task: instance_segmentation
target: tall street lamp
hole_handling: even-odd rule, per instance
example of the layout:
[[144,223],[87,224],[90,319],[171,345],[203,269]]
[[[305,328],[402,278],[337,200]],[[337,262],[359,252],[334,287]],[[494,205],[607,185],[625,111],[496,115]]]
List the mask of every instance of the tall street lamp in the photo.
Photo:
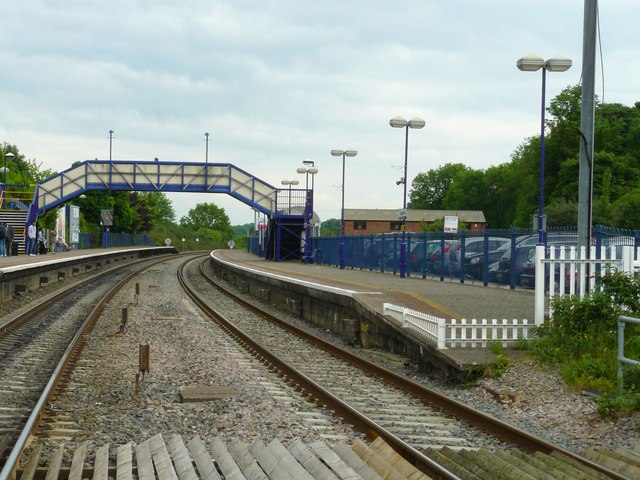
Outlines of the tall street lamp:
[[545,146],[544,142],[545,120],[545,105],[546,71],[557,72],[563,72],[568,70],[572,65],[572,60],[565,56],[555,56],[545,61],[542,57],[530,53],[517,60],[517,68],[522,71],[536,71],[542,69],[542,88],[541,111],[541,138],[540,151],[539,196],[538,231],[538,245],[544,245],[544,227],[543,223],[544,217],[543,211],[544,207],[544,162]]
[[205,143],[206,141],[205,148],[205,164],[208,164],[208,153],[209,135],[210,135],[208,132],[204,134],[205,136]]
[[11,152],[6,152],[4,156],[4,168],[3,170],[4,174],[4,178],[3,182],[5,189],[6,189],[7,167],[7,160],[9,160],[13,161],[15,157],[15,155]]
[[289,189],[288,208],[288,213],[290,216],[291,212],[291,191],[292,185],[298,185],[300,181],[296,180],[286,180],[286,179],[281,181],[282,186],[283,185],[288,185]]
[[112,160],[112,144],[114,130],[109,130],[109,157],[110,163]]
[[331,150],[331,155],[338,157],[342,156],[343,161],[342,164],[342,187],[341,185],[342,192],[341,215],[341,239],[339,247],[339,268],[343,270],[345,265],[344,250],[344,238],[345,234],[344,227],[344,201],[345,179],[345,157],[355,157],[359,153],[355,150]]
[[305,188],[307,191],[307,197],[309,194],[309,175],[311,175],[312,183],[309,201],[307,203],[307,207],[305,219],[305,243],[304,247],[305,263],[308,263],[310,255],[311,226],[313,219],[313,213],[314,179],[314,175],[318,172],[318,168],[314,167],[314,162],[310,160],[304,160],[303,163],[304,167],[299,167],[296,172],[300,174],[305,174],[306,179]]
[[409,128],[416,129],[420,129],[424,127],[426,122],[422,119],[417,117],[409,121],[408,121],[401,117],[397,116],[389,121],[390,126],[394,128],[405,128],[405,141],[404,164],[404,175],[400,182],[404,185],[403,200],[403,204],[402,221],[403,219],[402,234],[400,248],[400,277],[404,278],[406,274],[406,259],[407,255],[406,236],[406,224],[407,212],[406,208],[407,190],[407,171],[408,149],[408,134]]

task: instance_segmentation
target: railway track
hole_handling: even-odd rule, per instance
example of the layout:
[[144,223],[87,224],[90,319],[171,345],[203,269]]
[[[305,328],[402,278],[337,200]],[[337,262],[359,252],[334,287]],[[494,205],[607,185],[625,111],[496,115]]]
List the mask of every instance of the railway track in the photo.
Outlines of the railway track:
[[[205,280],[228,297],[255,313],[256,317],[235,314],[231,320],[218,313],[212,303],[225,310],[230,308],[219,296],[211,301],[204,300],[206,292],[198,292],[182,278],[182,283],[196,303],[251,349],[257,351],[311,395],[331,408],[372,437],[381,437],[403,455],[408,461],[436,478],[475,478],[468,469],[457,464],[468,465],[472,451],[505,450],[499,447],[516,448],[518,453],[529,452],[539,456],[529,462],[541,469],[563,468],[586,471],[594,478],[629,478],[612,470],[536,437],[365,360],[310,333],[286,322],[228,290],[206,273],[202,264],[199,269]],[[475,459],[472,470],[486,468],[492,463],[503,465],[509,462],[491,454],[488,463],[483,453]],[[526,460],[515,456],[513,463],[522,467]],[[539,455],[549,459],[546,465],[540,462]],[[487,435],[495,436],[496,440],[493,444]],[[445,463],[451,470],[444,468]]]
[[145,259],[110,269],[85,280],[75,283],[40,300],[38,304],[15,315],[0,325],[0,415],[0,436],[6,448],[12,449],[0,472],[0,479],[8,478],[44,411],[48,400],[74,360],[83,343],[83,338],[90,330],[105,305],[121,287],[141,271],[165,259]]
[[[406,473],[414,466],[432,478],[456,479],[467,478],[629,478],[592,464],[597,470],[588,468],[589,462],[536,439],[490,419],[479,412],[467,412],[465,407],[422,387],[347,352],[275,318],[265,321],[270,315],[253,305],[246,305],[239,311],[237,304],[199,285],[200,280],[187,279],[185,263],[180,270],[180,280],[198,305],[218,320],[221,326],[248,351],[260,354],[261,361],[278,370],[284,378],[267,375],[241,352],[231,353],[278,401],[305,406],[299,412],[309,424],[323,431],[326,438],[334,442],[345,439],[336,437],[330,426],[336,422],[329,410],[333,410],[363,433],[382,442],[369,448],[356,441],[353,446],[362,457],[379,466],[396,454],[389,447],[402,455]],[[185,478],[194,478],[196,462],[200,476],[204,477],[202,468],[216,464],[220,473],[225,450],[239,464],[252,458],[263,466],[271,464],[270,455],[283,456],[283,445],[276,441],[266,446],[258,442],[251,444],[229,440],[226,447],[219,439],[212,439],[209,449],[212,455],[208,460],[203,457],[202,443],[197,436],[183,442],[173,434],[165,445],[162,437],[131,439],[142,442],[137,445],[121,445],[117,450],[118,468],[109,465],[109,445],[104,445],[95,451],[95,469],[88,468],[87,442],[76,447],[72,462],[85,478],[102,478],[103,473],[124,478],[147,478],[168,462],[176,472],[190,472]],[[80,478],[72,475],[73,468],[61,468],[63,445],[48,459],[50,471],[57,470],[59,477],[47,472],[49,478]],[[305,445],[299,442],[285,447],[294,455],[315,451],[318,456],[327,446],[318,442]],[[37,454],[33,453],[20,475],[37,463]],[[230,471],[220,478],[243,478]],[[131,468],[132,450],[136,456],[137,467]],[[27,417],[27,408],[14,416]],[[501,467],[502,476],[495,473],[493,468]],[[420,478],[407,475],[387,478]],[[10,478],[2,470],[0,479]],[[215,309],[225,310],[223,314],[215,313]],[[524,452],[537,452],[533,457]],[[354,454],[346,450],[345,457]],[[309,396],[314,402],[304,401]],[[220,335],[214,329],[211,335]]]

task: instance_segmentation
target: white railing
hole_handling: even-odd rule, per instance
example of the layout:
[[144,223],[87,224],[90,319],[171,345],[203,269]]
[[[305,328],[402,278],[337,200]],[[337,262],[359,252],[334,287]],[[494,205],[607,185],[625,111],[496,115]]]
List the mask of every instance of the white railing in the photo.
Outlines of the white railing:
[[469,348],[485,347],[491,342],[499,342],[504,346],[522,339],[531,339],[531,329],[536,325],[526,320],[471,319],[449,320],[422,312],[388,303],[383,303],[383,313],[401,322],[402,326],[418,333],[424,336],[439,349],[448,348],[471,347]]
[[634,247],[628,246],[619,247],[621,255],[617,256],[618,251],[616,247],[602,247],[600,251],[600,259],[596,259],[596,248],[591,246],[588,258],[586,254],[586,250],[583,246],[579,250],[574,247],[550,247],[547,258],[545,246],[536,246],[535,287],[535,324],[539,325],[544,322],[545,312],[545,294],[548,287],[549,319],[553,316],[553,301],[554,297],[575,296],[582,298],[596,288],[596,272],[617,271],[633,274],[634,270],[638,268],[638,262],[634,260]]
[[383,303],[383,314],[388,315],[401,322],[403,328],[407,328],[425,336],[431,342],[436,344],[437,348],[445,348],[446,333],[445,332],[445,319],[422,312],[388,303]]
[[460,347],[469,347],[473,348],[482,347],[486,347],[488,343],[499,342],[505,347],[521,339],[528,339],[532,337],[532,328],[536,325],[526,319],[522,320],[515,319],[511,320],[504,319],[500,320],[494,319],[490,320],[484,319],[480,320],[474,319],[469,320],[463,319],[459,320],[453,319],[446,325],[446,335],[447,333],[446,345],[453,348]]

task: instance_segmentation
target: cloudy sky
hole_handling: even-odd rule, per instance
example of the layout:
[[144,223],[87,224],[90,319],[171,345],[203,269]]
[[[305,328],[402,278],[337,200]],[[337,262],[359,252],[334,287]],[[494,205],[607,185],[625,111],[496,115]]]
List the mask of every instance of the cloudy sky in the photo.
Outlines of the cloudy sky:
[[[583,0],[409,0],[402,2],[351,0],[315,2],[301,0],[175,1],[110,0],[23,0],[3,3],[0,36],[0,141],[17,145],[23,154],[59,172],[75,161],[109,157],[108,130],[114,130],[113,159],[205,161],[204,132],[210,132],[209,161],[233,164],[277,187],[283,179],[305,179],[295,172],[305,158],[315,161],[319,169],[315,182],[316,210],[322,220],[340,217],[342,159],[330,156],[330,149],[358,149],[358,157],[346,159],[345,208],[401,208],[403,187],[397,185],[404,158],[404,131],[390,128],[388,120],[397,114],[408,119],[418,116],[426,120],[426,128],[409,132],[409,177],[454,161],[477,169],[508,162],[512,151],[527,138],[539,134],[541,74],[518,71],[516,60],[530,51],[547,58],[560,53],[575,60],[572,70],[547,76],[547,99],[581,79]],[[640,100],[640,1],[610,0],[600,3],[600,24],[604,75],[599,64],[595,90],[606,101],[631,105]],[[214,202],[225,209],[233,225],[254,221],[251,208],[223,194],[170,194],[179,219],[197,202]]]

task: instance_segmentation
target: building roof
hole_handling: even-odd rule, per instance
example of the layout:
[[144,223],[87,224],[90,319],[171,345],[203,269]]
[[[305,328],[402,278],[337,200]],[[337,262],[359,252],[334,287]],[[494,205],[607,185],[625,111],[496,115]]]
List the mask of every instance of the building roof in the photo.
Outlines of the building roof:
[[[459,221],[467,223],[487,223],[482,211],[468,210],[417,210],[407,209],[407,221],[412,222],[432,222],[447,216],[458,216]],[[344,219],[352,221],[356,220],[369,221],[400,221],[399,209],[344,209]]]

